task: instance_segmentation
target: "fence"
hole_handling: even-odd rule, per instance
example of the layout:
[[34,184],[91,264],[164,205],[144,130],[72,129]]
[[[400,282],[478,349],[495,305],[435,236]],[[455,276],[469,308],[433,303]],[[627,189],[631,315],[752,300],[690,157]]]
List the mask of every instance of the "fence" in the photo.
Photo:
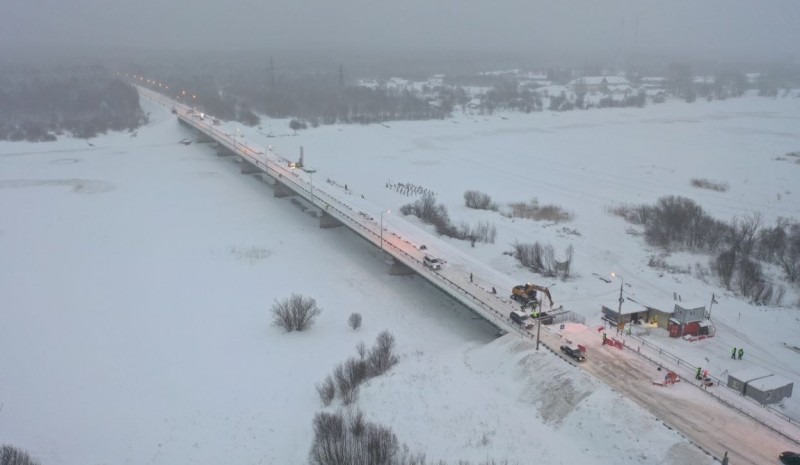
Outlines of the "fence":
[[[640,337],[633,335],[627,335],[623,342],[624,346],[644,358],[661,367],[668,368],[663,359],[673,363],[677,367],[684,367],[692,371],[696,370],[696,364],[690,363]],[[773,425],[739,405],[726,399],[720,394],[711,390],[703,389],[701,384],[695,384],[692,379],[677,374],[680,378],[699,388],[719,401],[743,414],[796,444],[800,444],[800,440],[792,435]],[[771,414],[792,425],[800,427],[800,422],[782,413],[771,407],[758,404],[755,400],[748,397],[743,398],[754,406],[766,410]],[[708,376],[716,386],[741,399],[741,393],[727,386],[726,382],[714,376]],[[646,351],[642,352],[641,347],[645,347],[657,352],[661,360],[657,360],[647,355]],[[629,338],[641,344],[639,348],[628,343]]]

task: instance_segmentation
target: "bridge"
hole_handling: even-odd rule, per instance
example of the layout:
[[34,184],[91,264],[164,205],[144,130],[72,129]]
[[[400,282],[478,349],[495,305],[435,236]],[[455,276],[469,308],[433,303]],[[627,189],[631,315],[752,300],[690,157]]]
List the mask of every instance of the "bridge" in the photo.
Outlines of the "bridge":
[[[385,211],[354,195],[346,187],[329,180],[314,182],[314,170],[302,167],[275,153],[270,147],[262,148],[246,142],[234,132],[228,131],[215,124],[214,119],[196,112],[191,108],[141,86],[137,85],[140,95],[172,109],[181,124],[198,132],[201,140],[217,143],[218,155],[235,157],[241,164],[242,174],[259,174],[273,184],[275,197],[297,196],[316,212],[321,228],[346,227],[385,253],[391,260],[390,272],[400,274],[417,274],[503,332],[515,333],[543,344],[557,355],[563,342],[562,336],[547,328],[541,332],[541,322],[529,331],[510,321],[509,315],[519,305],[504,297],[509,291],[509,286],[501,286],[502,296],[472,282],[470,273],[456,264],[447,263],[449,258],[462,259],[437,250],[420,250],[429,233],[419,230],[410,235],[417,238],[416,243],[384,225]],[[600,335],[587,331],[575,337],[575,342],[590,346],[589,361],[581,365],[584,369],[677,430],[708,453],[718,458],[729,451],[738,464],[760,465],[774,459],[773,451],[784,450],[789,443],[800,445],[800,424],[768,414],[759,406],[743,401],[719,402],[691,377],[659,360],[650,359],[635,338],[619,340],[618,348],[600,347]],[[695,394],[684,392],[683,407],[671,396],[658,395],[652,386],[656,366],[678,371],[678,376],[700,390]],[[439,270],[429,269],[422,261],[426,252],[445,260],[445,265]],[[475,275],[493,276],[498,273],[483,265],[471,261],[469,267]],[[742,428],[727,428],[732,423],[740,424]],[[747,439],[736,432],[749,431]],[[726,389],[723,385],[713,389]]]
[[[392,274],[417,274],[437,288],[472,311],[503,332],[513,332],[529,338],[535,338],[556,353],[559,346],[558,336],[553,334],[541,334],[539,326],[527,331],[509,319],[511,311],[519,309],[519,304],[481,287],[470,284],[471,275],[490,275],[474,268],[468,276],[463,270],[447,267],[450,257],[444,256],[439,251],[430,249],[420,250],[421,244],[417,244],[383,224],[385,211],[352,194],[346,187],[326,180],[314,180],[315,171],[276,154],[271,147],[263,148],[244,141],[240,136],[215,124],[215,119],[140,86],[139,93],[172,109],[181,124],[197,131],[202,142],[217,142],[218,155],[236,157],[241,164],[241,174],[260,174],[273,184],[275,197],[297,196],[317,212],[320,228],[346,227],[381,250],[390,260]],[[423,259],[427,253],[443,260],[444,266],[437,270],[424,266]],[[426,231],[417,230],[413,237],[430,236]],[[501,292],[505,295],[511,292],[504,287]]]

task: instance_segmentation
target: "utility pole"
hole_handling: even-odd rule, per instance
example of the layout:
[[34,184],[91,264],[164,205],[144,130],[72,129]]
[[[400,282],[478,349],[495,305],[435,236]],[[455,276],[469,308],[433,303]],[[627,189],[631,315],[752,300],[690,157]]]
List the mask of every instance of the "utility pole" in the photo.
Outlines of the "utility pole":
[[541,321],[537,320],[537,329],[536,344],[536,348],[537,352],[539,350],[540,336]]
[[620,325],[622,321],[621,316],[621,308],[623,301],[624,303],[623,294],[624,278],[620,275],[616,273],[612,273],[612,276],[620,278],[621,281],[619,299],[617,321],[617,334],[619,334],[620,329]]
[[339,89],[341,92],[344,88],[344,73],[343,66],[344,65],[340,64],[339,71]]

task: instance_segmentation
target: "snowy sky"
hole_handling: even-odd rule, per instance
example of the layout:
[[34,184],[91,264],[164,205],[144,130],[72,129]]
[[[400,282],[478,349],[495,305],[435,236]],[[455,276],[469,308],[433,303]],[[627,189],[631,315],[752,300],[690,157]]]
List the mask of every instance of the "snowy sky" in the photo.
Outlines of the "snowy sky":
[[58,47],[89,49],[110,47],[159,48],[220,48],[289,49],[416,50],[549,51],[612,56],[649,52],[694,55],[704,58],[750,58],[796,60],[796,45],[800,40],[800,3],[795,0],[595,0],[424,0],[382,1],[354,0],[166,0],[69,0],[9,0],[3,3],[0,27],[0,48],[16,52]]

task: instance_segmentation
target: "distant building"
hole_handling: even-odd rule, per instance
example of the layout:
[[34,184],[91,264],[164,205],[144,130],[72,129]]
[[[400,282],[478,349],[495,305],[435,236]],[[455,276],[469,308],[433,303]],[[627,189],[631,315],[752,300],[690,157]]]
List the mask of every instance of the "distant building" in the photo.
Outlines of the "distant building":
[[627,325],[632,322],[637,323],[654,324],[663,329],[667,329],[667,323],[672,313],[665,312],[651,307],[629,309],[623,309],[622,314],[618,315],[617,310],[605,306],[601,306],[602,318],[614,324],[618,324],[618,319]]
[[581,87],[584,86],[585,90],[590,93],[601,92],[606,93],[610,92],[623,91],[631,88],[630,82],[625,78],[621,76],[589,76],[581,78],[575,79],[569,83],[569,87],[575,92],[580,91]]
[[728,386],[744,395],[754,399],[763,405],[777,403],[786,398],[791,397],[793,389],[793,383],[786,379],[771,373],[759,367],[752,367],[728,375]]

